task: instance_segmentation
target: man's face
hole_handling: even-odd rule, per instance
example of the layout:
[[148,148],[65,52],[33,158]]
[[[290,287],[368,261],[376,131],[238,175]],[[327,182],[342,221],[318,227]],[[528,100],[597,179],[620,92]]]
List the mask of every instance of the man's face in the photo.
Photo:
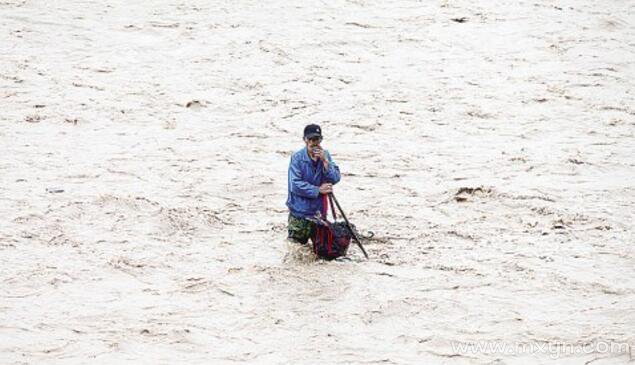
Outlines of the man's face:
[[308,150],[311,151],[312,151],[313,148],[318,147],[319,147],[322,140],[322,137],[318,136],[315,137],[307,138],[304,139]]

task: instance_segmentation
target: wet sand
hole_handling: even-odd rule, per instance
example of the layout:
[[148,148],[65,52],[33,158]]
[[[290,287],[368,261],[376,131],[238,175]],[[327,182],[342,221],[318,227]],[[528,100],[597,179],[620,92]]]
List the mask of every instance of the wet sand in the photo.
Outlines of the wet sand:
[[[509,364],[622,364],[635,358],[634,152],[635,110],[635,4],[626,1],[490,2],[477,5],[467,1],[348,1],[304,3],[275,1],[159,2],[148,3],[0,1],[0,330],[0,364],[222,363]],[[335,190],[340,203],[361,232],[374,231],[374,239],[363,242],[372,259],[366,261],[354,245],[349,263],[290,259],[286,241],[286,177],[290,153],[302,147],[301,130],[310,121],[322,124],[327,147],[344,175]],[[539,351],[462,351],[456,344],[476,343],[543,346]],[[561,345],[598,351],[557,355],[549,350]],[[597,343],[626,344],[629,350],[605,351]]]

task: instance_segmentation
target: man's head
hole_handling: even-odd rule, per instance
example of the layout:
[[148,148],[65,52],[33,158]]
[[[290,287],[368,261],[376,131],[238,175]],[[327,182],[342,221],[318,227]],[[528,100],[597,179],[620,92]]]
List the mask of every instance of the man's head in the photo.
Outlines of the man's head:
[[319,125],[315,124],[308,124],[304,129],[304,140],[310,152],[312,148],[319,147],[322,140],[322,131]]

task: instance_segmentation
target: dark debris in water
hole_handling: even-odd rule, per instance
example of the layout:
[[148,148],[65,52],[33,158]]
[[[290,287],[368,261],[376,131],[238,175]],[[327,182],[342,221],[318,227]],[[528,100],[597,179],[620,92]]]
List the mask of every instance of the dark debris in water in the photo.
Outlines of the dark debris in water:
[[201,101],[197,100],[190,100],[192,101],[188,101],[185,105],[186,108],[189,108],[196,109],[204,107],[204,105]]
[[469,187],[462,187],[454,194],[454,200],[458,202],[464,202],[468,201],[468,196],[483,195],[488,195],[492,193],[492,189],[484,187],[475,187],[477,188]]

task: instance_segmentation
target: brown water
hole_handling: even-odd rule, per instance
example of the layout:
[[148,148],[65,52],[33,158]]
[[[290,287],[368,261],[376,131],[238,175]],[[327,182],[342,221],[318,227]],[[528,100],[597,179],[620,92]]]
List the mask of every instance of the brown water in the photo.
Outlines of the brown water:
[[[308,4],[269,1],[154,3],[0,1],[0,340],[0,363],[387,363],[482,364],[573,363],[614,364],[632,362],[635,337],[635,257],[633,253],[635,56],[634,4],[625,1],[525,2],[446,1],[339,1]],[[371,257],[367,262],[353,245],[350,262],[321,262],[286,246],[286,174],[290,153],[302,146],[301,130],[309,121],[322,123],[325,143],[344,174],[335,191],[347,215],[362,232],[373,231],[375,238],[364,242]],[[498,351],[469,351],[456,346],[472,342],[512,346]],[[625,346],[609,350],[597,344]]]

